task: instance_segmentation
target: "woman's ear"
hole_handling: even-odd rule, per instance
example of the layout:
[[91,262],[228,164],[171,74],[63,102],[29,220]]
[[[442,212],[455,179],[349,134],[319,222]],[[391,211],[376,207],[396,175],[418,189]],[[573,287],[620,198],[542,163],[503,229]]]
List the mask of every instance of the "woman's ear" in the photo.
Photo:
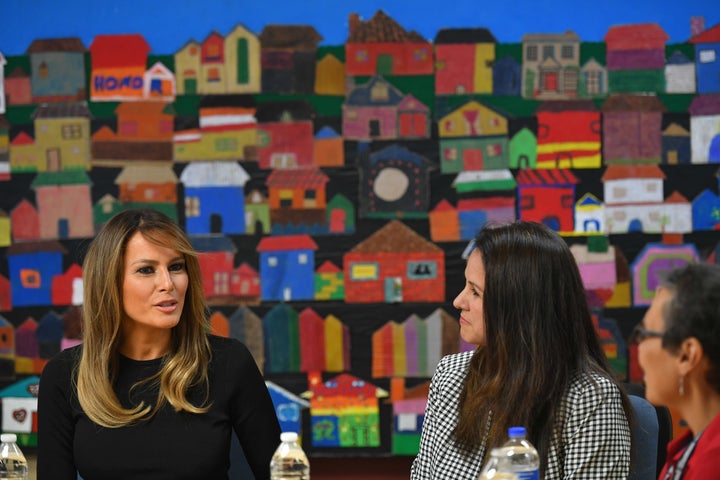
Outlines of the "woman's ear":
[[682,342],[678,351],[678,361],[679,373],[684,376],[698,367],[703,361],[705,357],[702,345],[698,339],[694,337],[689,337]]

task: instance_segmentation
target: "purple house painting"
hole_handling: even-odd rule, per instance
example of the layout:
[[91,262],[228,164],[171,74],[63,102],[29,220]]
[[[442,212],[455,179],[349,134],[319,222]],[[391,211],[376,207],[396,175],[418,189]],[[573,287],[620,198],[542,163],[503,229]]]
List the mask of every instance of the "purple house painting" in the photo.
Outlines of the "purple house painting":
[[659,275],[665,271],[699,261],[700,256],[694,244],[689,243],[678,245],[652,242],[646,244],[631,265],[633,291],[632,298],[634,306],[649,306],[659,283]]

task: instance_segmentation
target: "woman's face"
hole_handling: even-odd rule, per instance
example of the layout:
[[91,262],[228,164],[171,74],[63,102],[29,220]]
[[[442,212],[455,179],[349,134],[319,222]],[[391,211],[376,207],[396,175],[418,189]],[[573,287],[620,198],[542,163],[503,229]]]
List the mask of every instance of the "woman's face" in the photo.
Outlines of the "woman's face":
[[474,249],[467,260],[465,272],[465,285],[463,289],[453,301],[453,306],[460,310],[460,334],[462,339],[466,342],[476,345],[484,345],[486,341],[485,334],[485,327],[483,309],[483,301],[485,281],[485,271],[481,253],[476,249]]
[[126,335],[136,332],[156,332],[160,330],[169,330],[178,324],[183,309],[185,296],[188,285],[188,276],[183,255],[175,250],[159,246],[146,240],[142,234],[137,232],[129,240],[125,251],[122,291],[123,312],[123,330]]
[[[671,406],[678,397],[679,377],[677,369],[677,357],[662,347],[662,338],[655,336],[648,336],[638,343],[638,362],[643,371],[646,390],[645,396],[652,404],[659,405]],[[653,300],[642,321],[642,328],[654,332],[665,332],[665,326],[662,314],[665,305],[672,297],[672,293],[667,289],[660,287],[656,292]]]

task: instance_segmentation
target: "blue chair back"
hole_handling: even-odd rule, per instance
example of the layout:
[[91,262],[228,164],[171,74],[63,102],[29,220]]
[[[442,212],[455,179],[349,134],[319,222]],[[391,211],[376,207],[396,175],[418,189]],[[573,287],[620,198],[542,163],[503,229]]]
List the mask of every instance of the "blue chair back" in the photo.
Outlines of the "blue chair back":
[[631,470],[627,480],[657,480],[657,462],[660,427],[656,408],[644,398],[630,393],[629,398],[634,410],[635,418],[632,426],[633,444],[634,449],[631,464]]

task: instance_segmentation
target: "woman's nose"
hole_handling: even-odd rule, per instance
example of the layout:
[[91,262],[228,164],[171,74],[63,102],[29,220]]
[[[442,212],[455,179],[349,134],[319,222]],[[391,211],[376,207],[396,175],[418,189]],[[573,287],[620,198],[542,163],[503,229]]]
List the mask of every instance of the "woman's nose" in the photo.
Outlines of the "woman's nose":
[[161,290],[171,291],[174,290],[174,285],[171,273],[167,270],[162,270],[160,274],[160,280],[159,278],[160,286]]

